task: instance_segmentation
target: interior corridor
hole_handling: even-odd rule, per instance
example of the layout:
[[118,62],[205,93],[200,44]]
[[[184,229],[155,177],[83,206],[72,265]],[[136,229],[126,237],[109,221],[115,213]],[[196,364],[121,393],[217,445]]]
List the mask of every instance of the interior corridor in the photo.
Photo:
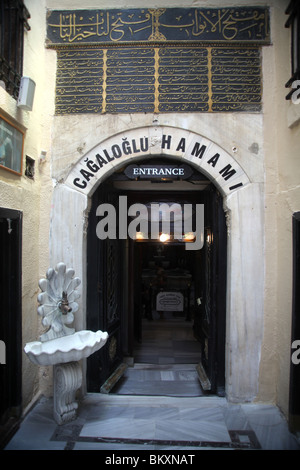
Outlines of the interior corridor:
[[204,396],[197,374],[196,367],[200,357],[200,344],[193,336],[193,322],[185,320],[184,316],[180,313],[164,312],[162,320],[157,312],[153,311],[151,321],[143,317],[142,322],[142,334],[141,341],[135,341],[134,358],[134,363],[129,366],[123,376],[110,392],[122,395],[183,396]]

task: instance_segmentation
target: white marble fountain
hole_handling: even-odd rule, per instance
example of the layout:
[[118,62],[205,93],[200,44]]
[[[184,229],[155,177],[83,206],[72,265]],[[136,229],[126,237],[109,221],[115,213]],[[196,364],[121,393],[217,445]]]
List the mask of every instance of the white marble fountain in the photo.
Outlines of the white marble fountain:
[[45,333],[40,336],[40,341],[34,341],[26,344],[24,350],[33,364],[44,366],[53,365],[54,418],[58,424],[63,424],[76,418],[78,405],[75,399],[76,392],[82,385],[82,368],[80,360],[89,356],[104,346],[108,338],[108,333],[100,331],[95,332],[84,330],[76,332],[73,328],[66,326],[72,323],[74,319],[73,313],[79,309],[76,300],[81,296],[76,289],[80,284],[80,279],[74,276],[74,269],[66,269],[65,263],[59,263],[55,269],[49,268],[46,275],[46,279],[42,279],[38,282],[42,292],[38,296],[38,314],[42,316],[42,325],[48,328]]

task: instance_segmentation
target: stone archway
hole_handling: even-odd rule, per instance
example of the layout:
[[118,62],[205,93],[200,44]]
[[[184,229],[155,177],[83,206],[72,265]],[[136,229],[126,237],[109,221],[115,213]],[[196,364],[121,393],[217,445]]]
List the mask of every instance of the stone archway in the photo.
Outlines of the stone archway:
[[239,164],[226,151],[216,144],[202,136],[189,131],[170,127],[143,127],[118,134],[104,141],[84,155],[74,167],[66,179],[65,184],[74,189],[86,195],[91,195],[100,182],[108,176],[112,171],[125,163],[139,159],[149,158],[159,155],[169,157],[173,157],[191,164],[213,181],[223,195],[228,195],[237,189],[249,184],[249,178]]
[[259,372],[263,326],[264,256],[263,187],[261,183],[251,182],[243,169],[236,160],[217,144],[198,134],[182,129],[163,126],[134,128],[114,135],[87,152],[74,166],[64,182],[57,184],[53,193],[53,208],[51,216],[50,255],[50,264],[54,265],[61,261],[72,266],[82,281],[82,287],[79,312],[75,320],[76,329],[85,328],[86,312],[86,227],[88,219],[90,197],[101,182],[114,171],[125,163],[158,156],[186,161],[203,173],[212,181],[222,194],[228,223],[228,250],[226,344],[226,396],[233,401],[253,401],[258,393]]

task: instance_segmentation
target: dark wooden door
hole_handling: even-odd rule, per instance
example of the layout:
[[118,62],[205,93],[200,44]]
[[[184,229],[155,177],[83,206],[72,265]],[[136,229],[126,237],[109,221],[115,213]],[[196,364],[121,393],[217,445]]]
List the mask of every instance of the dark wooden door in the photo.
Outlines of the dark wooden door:
[[100,219],[96,215],[97,206],[103,203],[109,203],[117,209],[118,202],[117,195],[111,192],[106,192],[104,188],[94,195],[89,221],[87,254],[88,258],[87,263],[87,328],[95,331],[100,330],[108,332],[109,338],[106,345],[88,359],[87,366],[87,384],[89,392],[99,392],[101,387],[121,363],[123,357],[121,328],[123,304],[122,299],[121,279],[122,267],[122,243],[117,238],[101,240],[96,236],[96,226]]
[[22,314],[21,276],[22,270],[21,264],[22,242],[22,213],[14,210],[0,208],[0,250],[1,254],[0,259],[0,336],[2,351],[6,353],[0,364],[0,447],[5,444],[18,423],[21,412],[21,402],[22,396],[21,392],[22,340],[21,322]]
[[213,187],[206,195],[205,202],[205,244],[203,248],[202,259],[203,275],[202,273],[201,291],[198,298],[202,301],[197,303],[195,319],[195,335],[199,340],[201,344],[201,360],[197,368],[201,384],[205,390],[222,395],[225,393],[225,335],[226,313],[226,273],[227,255],[226,251],[227,243],[227,234],[225,217],[222,205],[222,198]]
[[289,427],[292,433],[300,432],[300,346],[299,342],[300,338],[300,269],[300,212],[298,212],[293,215],[293,296],[292,317],[291,340],[291,344],[292,348],[291,353],[290,376],[289,411]]

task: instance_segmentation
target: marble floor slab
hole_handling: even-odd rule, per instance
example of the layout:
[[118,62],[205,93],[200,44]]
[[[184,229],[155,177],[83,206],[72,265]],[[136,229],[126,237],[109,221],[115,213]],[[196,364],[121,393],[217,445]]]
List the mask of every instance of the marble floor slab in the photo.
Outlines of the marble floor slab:
[[185,397],[190,396],[203,396],[204,393],[201,387],[196,369],[196,364],[177,364],[157,365],[138,363],[132,367],[128,367],[124,374],[111,391],[113,393],[124,395],[156,395]]
[[154,316],[153,321],[144,323],[142,342],[136,344],[135,355],[133,365],[127,368],[126,373],[109,394],[87,394],[80,403],[77,418],[70,423],[58,427],[53,418],[53,399],[42,398],[25,417],[16,433],[7,445],[5,450],[74,450],[83,451],[94,450],[101,451],[97,458],[121,451],[142,452],[188,452],[194,455],[203,450],[219,451],[230,450],[300,450],[300,443],[294,435],[289,432],[287,422],[277,407],[267,404],[234,404],[227,402],[226,398],[207,395],[201,389],[195,368],[199,358],[199,344],[193,336],[192,325],[177,317],[161,320]]
[[25,418],[16,434],[6,446],[5,450],[101,450],[105,456],[114,451],[151,451],[186,452],[192,450],[195,455],[201,450],[300,450],[300,444],[294,435],[289,432],[287,424],[283,416],[275,406],[255,404],[229,404],[225,398],[217,397],[168,397],[89,394],[81,401],[76,420],[61,426],[57,426],[52,416],[52,399],[42,398]]

